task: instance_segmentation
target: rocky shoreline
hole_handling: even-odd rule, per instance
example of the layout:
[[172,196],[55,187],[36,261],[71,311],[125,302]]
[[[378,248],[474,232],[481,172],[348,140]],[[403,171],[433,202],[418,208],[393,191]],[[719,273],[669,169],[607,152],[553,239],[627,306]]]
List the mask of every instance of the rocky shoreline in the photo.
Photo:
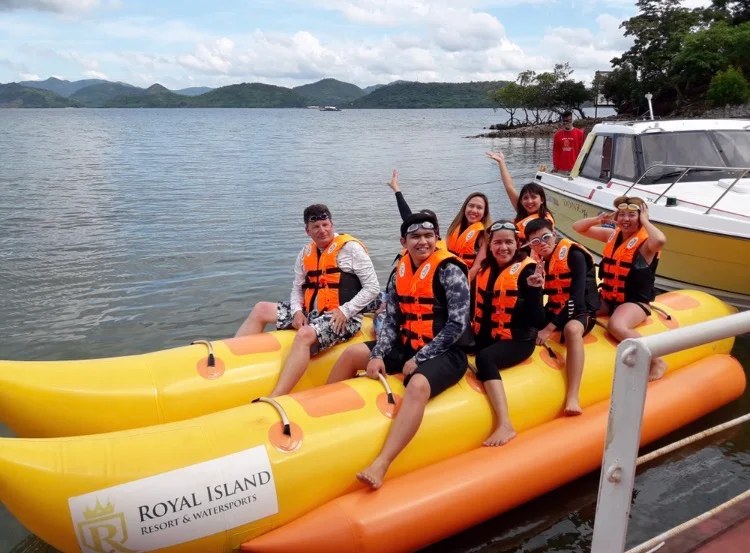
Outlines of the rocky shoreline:
[[[484,127],[491,132],[470,136],[466,138],[493,138],[516,137],[550,137],[561,127],[561,123],[556,122],[546,124],[517,126],[512,128],[493,130],[489,127]],[[712,118],[750,118],[750,103],[736,106],[729,106],[707,110],[704,108],[685,109],[683,113],[674,113],[665,118],[687,118],[691,119]],[[614,116],[603,118],[574,119],[574,126],[583,129],[587,134],[595,124],[605,121],[630,121],[640,118],[628,117]]]
[[[470,138],[493,138],[516,137],[547,137],[551,136],[562,127],[560,122],[546,124],[532,125],[496,130],[478,135],[470,136]],[[583,129],[587,134],[595,124],[605,121],[613,121],[619,119],[615,116],[604,118],[596,118],[578,119],[574,121],[574,127]]]

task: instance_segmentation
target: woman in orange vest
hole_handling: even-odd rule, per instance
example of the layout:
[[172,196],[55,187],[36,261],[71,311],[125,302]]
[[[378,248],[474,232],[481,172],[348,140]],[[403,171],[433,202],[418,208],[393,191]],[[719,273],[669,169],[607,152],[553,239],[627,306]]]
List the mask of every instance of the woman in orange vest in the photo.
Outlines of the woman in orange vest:
[[534,350],[538,327],[544,326],[544,313],[542,307],[542,288],[528,285],[528,279],[537,272],[538,265],[519,248],[518,233],[513,222],[500,220],[488,227],[487,246],[489,253],[482,262],[472,289],[472,329],[475,337],[477,378],[482,382],[497,417],[497,424],[493,432],[484,442],[485,447],[503,445],[515,437],[516,433],[510,420],[507,401],[501,375],[501,370],[518,364],[530,357]]
[[543,218],[549,221],[554,225],[554,218],[547,206],[546,195],[543,187],[534,182],[528,183],[522,187],[520,192],[516,191],[512,177],[506,165],[504,155],[500,152],[487,152],[486,155],[498,163],[501,179],[509,199],[516,212],[515,223],[519,231],[521,241],[526,240],[525,228],[528,222],[537,218]]
[[[602,304],[601,314],[610,316],[608,330],[618,341],[641,336],[634,329],[651,314],[648,304],[655,298],[654,282],[660,252],[666,242],[666,236],[650,222],[647,205],[641,198],[622,196],[614,200],[615,214],[604,214],[580,220],[573,224],[573,229],[583,235],[606,243],[599,269],[599,276],[602,282],[600,293]],[[666,369],[666,364],[660,357],[651,361],[650,380],[660,379]],[[607,221],[615,221],[616,228],[603,226]]]
[[[491,221],[488,198],[485,194],[478,192],[472,192],[465,200],[461,208],[448,228],[445,241],[447,249],[461,259],[469,269],[469,280],[472,281],[486,252],[483,248],[485,229]],[[398,172],[394,168],[392,176],[387,184],[394,191],[402,220],[406,219],[412,212],[409,206],[400,190],[398,180]],[[437,247],[442,247],[439,243]]]

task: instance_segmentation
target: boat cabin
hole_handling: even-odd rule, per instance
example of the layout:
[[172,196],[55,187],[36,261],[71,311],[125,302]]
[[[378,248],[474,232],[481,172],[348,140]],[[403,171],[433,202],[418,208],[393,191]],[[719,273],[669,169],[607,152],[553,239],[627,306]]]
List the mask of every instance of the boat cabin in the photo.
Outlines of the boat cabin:
[[683,120],[679,121],[651,121],[597,125],[589,136],[577,162],[579,176],[608,183],[612,179],[628,182],[639,181],[640,185],[672,183],[686,169],[691,168],[679,180],[684,182],[726,179],[735,179],[741,174],[737,169],[750,167],[750,120]]

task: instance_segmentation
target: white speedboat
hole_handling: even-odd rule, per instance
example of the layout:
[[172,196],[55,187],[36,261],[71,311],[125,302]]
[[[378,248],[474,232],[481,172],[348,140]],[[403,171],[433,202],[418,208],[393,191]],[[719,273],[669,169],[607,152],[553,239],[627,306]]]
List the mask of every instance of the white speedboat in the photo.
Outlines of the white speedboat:
[[658,266],[657,285],[664,289],[699,288],[742,308],[750,308],[750,120],[722,120],[685,120],[601,123],[592,129],[570,175],[539,172],[535,178],[545,189],[550,207],[561,232],[584,244],[594,253],[601,255],[604,244],[579,235],[571,229],[574,221],[613,209],[613,199],[623,195],[639,196],[648,202],[650,217],[666,235],[668,240]]
[[342,111],[336,106],[320,106],[319,109],[321,111]]

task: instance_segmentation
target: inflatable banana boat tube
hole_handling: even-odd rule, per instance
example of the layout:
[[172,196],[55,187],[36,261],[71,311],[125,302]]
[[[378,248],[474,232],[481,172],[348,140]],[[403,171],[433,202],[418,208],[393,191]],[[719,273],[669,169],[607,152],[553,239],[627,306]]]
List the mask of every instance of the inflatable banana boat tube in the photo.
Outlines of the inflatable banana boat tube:
[[[0,499],[21,524],[64,553],[117,551],[228,552],[249,540],[280,527],[341,496],[360,488],[354,474],[370,463],[383,444],[404,389],[399,377],[388,377],[396,399],[393,404],[380,382],[362,377],[277,398],[276,404],[256,403],[178,422],[97,435],[43,439],[0,439]],[[480,385],[469,371],[462,381],[429,402],[419,432],[390,468],[389,480],[477,448],[493,429],[493,411]],[[519,434],[557,418],[562,409],[565,389],[562,348],[553,357],[539,347],[528,361],[503,373],[511,418]],[[596,328],[587,340],[581,399],[584,410],[610,396],[615,347],[601,328]],[[732,309],[713,297],[696,292],[675,292],[659,297],[660,307],[672,314],[668,325],[686,325],[731,313]],[[729,338],[667,356],[668,371],[673,371],[716,353],[728,353],[734,341]],[[645,335],[669,328],[656,316],[640,329]],[[705,392],[683,384],[681,389],[690,404]]]
[[[588,408],[581,417],[559,418],[521,434],[503,448],[480,448],[393,479],[377,492],[359,490],[336,499],[283,527],[243,544],[240,550],[258,553],[285,553],[291,551],[322,553],[333,551],[355,553],[390,553],[415,551],[494,517],[599,468],[602,460],[609,407],[609,399]],[[645,445],[739,397],[746,385],[743,369],[738,361],[728,355],[715,355],[704,358],[649,385],[642,424],[641,445]]]
[[[271,392],[291,346],[295,333],[291,331],[274,331],[262,334],[216,341],[198,344],[138,355],[100,359],[69,361],[0,361],[0,421],[21,437],[49,437],[100,433],[178,421],[244,404],[253,399]],[[309,368],[295,389],[300,390],[324,384],[336,359],[347,344],[342,344],[313,358]],[[351,340],[355,342],[372,339],[372,318],[364,317],[362,330]]]

